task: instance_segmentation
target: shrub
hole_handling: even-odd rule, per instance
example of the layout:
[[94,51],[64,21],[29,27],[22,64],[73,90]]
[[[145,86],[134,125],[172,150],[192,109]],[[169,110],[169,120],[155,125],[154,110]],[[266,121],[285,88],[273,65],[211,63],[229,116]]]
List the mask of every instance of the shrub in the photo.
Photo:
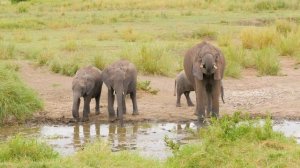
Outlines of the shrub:
[[145,45],[136,48],[134,45],[132,48],[127,49],[123,49],[122,53],[121,54],[121,58],[130,60],[132,62],[136,65],[139,70],[146,74],[166,75],[170,75],[176,68],[177,59],[175,59],[175,57],[170,56],[170,53],[168,53],[167,49],[161,46],[155,45]]
[[256,28],[247,28],[242,30],[240,36],[242,43],[243,47],[249,49],[255,48],[259,48],[259,49],[271,46],[275,43],[277,39],[276,36],[276,31],[271,28],[264,28],[260,29]]
[[279,59],[277,54],[273,49],[269,48],[264,48],[266,49],[262,49],[256,52],[256,67],[259,72],[260,75],[276,75],[278,74],[280,70],[280,66]]
[[291,33],[285,36],[281,36],[281,37],[276,46],[277,46],[277,50],[278,50],[280,55],[285,56],[289,55],[290,56],[296,55],[295,54],[296,52],[300,50],[299,48],[300,48],[299,36],[293,33]]
[[0,145],[1,146],[0,157],[0,162],[9,161],[27,160],[34,161],[38,161],[50,159],[58,158],[58,153],[53,150],[50,146],[45,143],[32,139],[27,139],[21,136],[18,135],[14,137],[8,140],[9,141],[5,144]]
[[137,85],[137,89],[140,90],[142,90],[149,93],[156,95],[159,91],[158,89],[154,89],[151,87],[150,86],[151,81],[145,80],[147,81],[138,81]]
[[0,122],[2,122],[6,119],[11,116],[13,116],[20,120],[22,120],[31,116],[33,112],[34,112],[42,108],[43,106],[42,102],[38,99],[37,94],[31,89],[26,86],[19,78],[16,72],[15,71],[16,67],[14,66],[4,65],[6,64],[1,63],[0,66],[0,118]]

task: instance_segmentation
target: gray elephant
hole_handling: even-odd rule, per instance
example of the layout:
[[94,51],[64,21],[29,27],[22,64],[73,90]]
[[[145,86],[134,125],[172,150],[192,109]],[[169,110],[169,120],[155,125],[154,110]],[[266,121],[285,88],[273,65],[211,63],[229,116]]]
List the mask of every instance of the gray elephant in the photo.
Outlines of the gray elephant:
[[79,121],[79,114],[80,98],[83,97],[84,99],[83,116],[82,121],[88,121],[89,119],[88,114],[89,116],[90,110],[90,102],[92,98],[95,98],[96,105],[95,110],[97,116],[100,112],[100,108],[99,103],[101,94],[102,86],[103,83],[101,77],[101,71],[95,67],[91,66],[87,66],[87,67],[82,68],[77,71],[73,79],[72,85],[73,97],[73,105],[72,112],[73,118],[77,121]]
[[198,116],[198,121],[203,121],[205,114],[205,105],[207,100],[206,112],[209,116],[211,111],[214,117],[219,117],[219,100],[221,89],[221,81],[223,77],[224,73],[225,65],[225,59],[221,51],[216,47],[204,41],[198,44],[187,51],[184,58],[184,68],[187,78],[195,89],[196,95],[196,110],[195,112]]
[[[195,91],[195,90],[193,86],[189,81],[186,76],[185,72],[183,71],[181,71],[177,76],[175,80],[174,95],[175,97],[177,92],[177,96],[176,107],[181,107],[180,98],[181,100],[181,95],[184,94],[186,98],[188,106],[194,106],[194,105],[191,100],[189,94],[191,91]],[[224,98],[224,90],[222,82],[221,83],[221,96],[223,103],[225,103]]]
[[185,72],[183,71],[181,71],[177,76],[175,80],[174,95],[175,97],[177,92],[177,96],[176,107],[181,107],[180,98],[181,100],[181,95],[184,94],[186,98],[188,106],[194,106],[194,105],[191,100],[189,94],[192,91],[194,91],[194,88],[187,78]]
[[137,115],[138,111],[136,97],[137,74],[137,72],[136,68],[133,64],[126,60],[119,60],[109,66],[103,70],[102,77],[103,81],[106,85],[108,89],[108,111],[110,120],[113,120],[115,117],[115,111],[113,107],[114,105],[115,93],[117,97],[117,116],[121,123],[122,125],[123,123],[123,114],[126,114],[126,111],[125,96],[130,93],[130,97],[132,101],[133,107],[133,115]]

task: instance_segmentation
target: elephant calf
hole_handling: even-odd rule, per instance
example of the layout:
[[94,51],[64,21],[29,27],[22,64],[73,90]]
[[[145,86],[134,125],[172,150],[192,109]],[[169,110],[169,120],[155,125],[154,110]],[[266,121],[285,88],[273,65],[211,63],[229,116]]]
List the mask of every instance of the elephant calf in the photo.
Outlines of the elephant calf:
[[92,98],[95,98],[96,104],[95,110],[97,115],[100,113],[99,101],[100,99],[102,87],[101,71],[95,67],[91,66],[87,66],[87,67],[82,68],[77,71],[73,79],[72,85],[73,95],[73,105],[72,112],[73,118],[77,121],[79,121],[79,114],[80,98],[82,97],[84,98],[83,117],[82,121],[88,121],[89,119],[88,115],[90,112],[90,102]]
[[[175,80],[174,95],[175,97],[177,92],[177,96],[176,107],[181,107],[180,98],[181,100],[181,95],[184,94],[186,98],[188,106],[194,106],[194,105],[191,100],[189,94],[191,91],[195,91],[194,87],[192,85],[187,78],[185,72],[183,71],[181,71],[177,76]],[[224,91],[222,81],[221,84],[221,94],[222,102],[225,103],[224,98]]]
[[184,94],[186,98],[188,106],[194,106],[194,105],[191,100],[189,95],[190,91],[194,91],[194,88],[188,80],[186,76],[184,71],[181,71],[177,76],[175,80],[174,95],[175,97],[177,92],[177,96],[176,107],[181,107],[180,98],[181,100],[181,95]]
[[120,123],[123,124],[123,114],[126,114],[126,112],[125,96],[130,93],[130,98],[132,99],[133,109],[133,115],[137,115],[138,111],[136,97],[137,74],[137,72],[136,68],[133,64],[126,60],[120,60],[115,62],[103,70],[102,77],[103,81],[107,87],[108,89],[108,111],[110,120],[114,120],[115,116],[114,104],[115,94],[117,98],[117,115],[118,119],[122,122]]

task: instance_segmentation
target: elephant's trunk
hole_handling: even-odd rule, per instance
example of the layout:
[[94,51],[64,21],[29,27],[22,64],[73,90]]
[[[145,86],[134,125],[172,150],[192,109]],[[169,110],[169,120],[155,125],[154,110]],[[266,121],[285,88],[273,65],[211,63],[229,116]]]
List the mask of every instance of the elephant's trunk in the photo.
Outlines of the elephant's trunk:
[[124,96],[123,92],[119,91],[116,93],[117,97],[117,112],[118,118],[120,121],[121,125],[123,125],[123,111],[124,113],[123,109],[124,111],[123,102]]
[[174,92],[174,96],[176,96],[176,79],[175,81]]
[[79,112],[80,100],[81,94],[76,92],[73,92],[73,101],[72,114],[74,119],[79,119]]

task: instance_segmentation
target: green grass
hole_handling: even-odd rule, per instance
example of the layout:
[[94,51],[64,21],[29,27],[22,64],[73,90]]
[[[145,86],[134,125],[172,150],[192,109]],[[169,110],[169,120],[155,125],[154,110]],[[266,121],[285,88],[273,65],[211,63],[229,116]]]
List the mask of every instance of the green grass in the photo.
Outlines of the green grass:
[[274,49],[270,48],[267,48],[260,50],[256,52],[256,68],[257,68],[260,75],[278,75],[278,74],[280,70],[280,65],[278,55],[276,51]]
[[15,58],[15,46],[12,44],[1,44],[0,42],[0,60],[3,59],[11,59]]
[[38,98],[37,94],[31,89],[22,82],[17,74],[15,70],[17,70],[18,66],[11,63],[5,64],[7,63],[1,63],[0,66],[0,119],[0,123],[4,122],[9,118],[14,117],[20,120],[22,120],[32,116],[33,112],[39,110],[43,107],[43,103]]
[[263,123],[258,119],[252,119],[247,115],[236,112],[231,116],[224,116],[220,119],[211,119],[209,125],[202,127],[194,134],[197,139],[191,144],[181,145],[171,140],[167,136],[165,139],[166,144],[173,150],[174,155],[165,160],[160,161],[155,159],[147,158],[143,157],[135,152],[129,151],[115,152],[111,152],[110,146],[102,141],[97,141],[91,144],[86,145],[83,150],[78,151],[74,155],[66,157],[61,157],[47,145],[39,141],[25,138],[20,136],[15,137],[0,145],[1,146],[0,157],[0,166],[3,167],[64,167],[101,167],[105,168],[112,167],[123,168],[127,167],[138,168],[159,167],[170,168],[213,167],[224,167],[226,168],[237,167],[297,167],[300,163],[299,157],[300,155],[300,147],[293,138],[287,138],[281,133],[273,131],[271,118],[267,118]]
[[175,168],[202,167],[262,167],[298,167],[300,147],[294,139],[284,137],[281,133],[274,132],[272,129],[271,119],[267,119],[264,124],[259,124],[259,121],[251,120],[247,117],[242,117],[236,112],[232,117],[226,116],[219,120],[213,120],[211,125],[206,128],[201,128],[199,136],[202,141],[195,144],[186,145],[181,147],[179,151],[175,153],[175,156],[168,159],[165,167]]

